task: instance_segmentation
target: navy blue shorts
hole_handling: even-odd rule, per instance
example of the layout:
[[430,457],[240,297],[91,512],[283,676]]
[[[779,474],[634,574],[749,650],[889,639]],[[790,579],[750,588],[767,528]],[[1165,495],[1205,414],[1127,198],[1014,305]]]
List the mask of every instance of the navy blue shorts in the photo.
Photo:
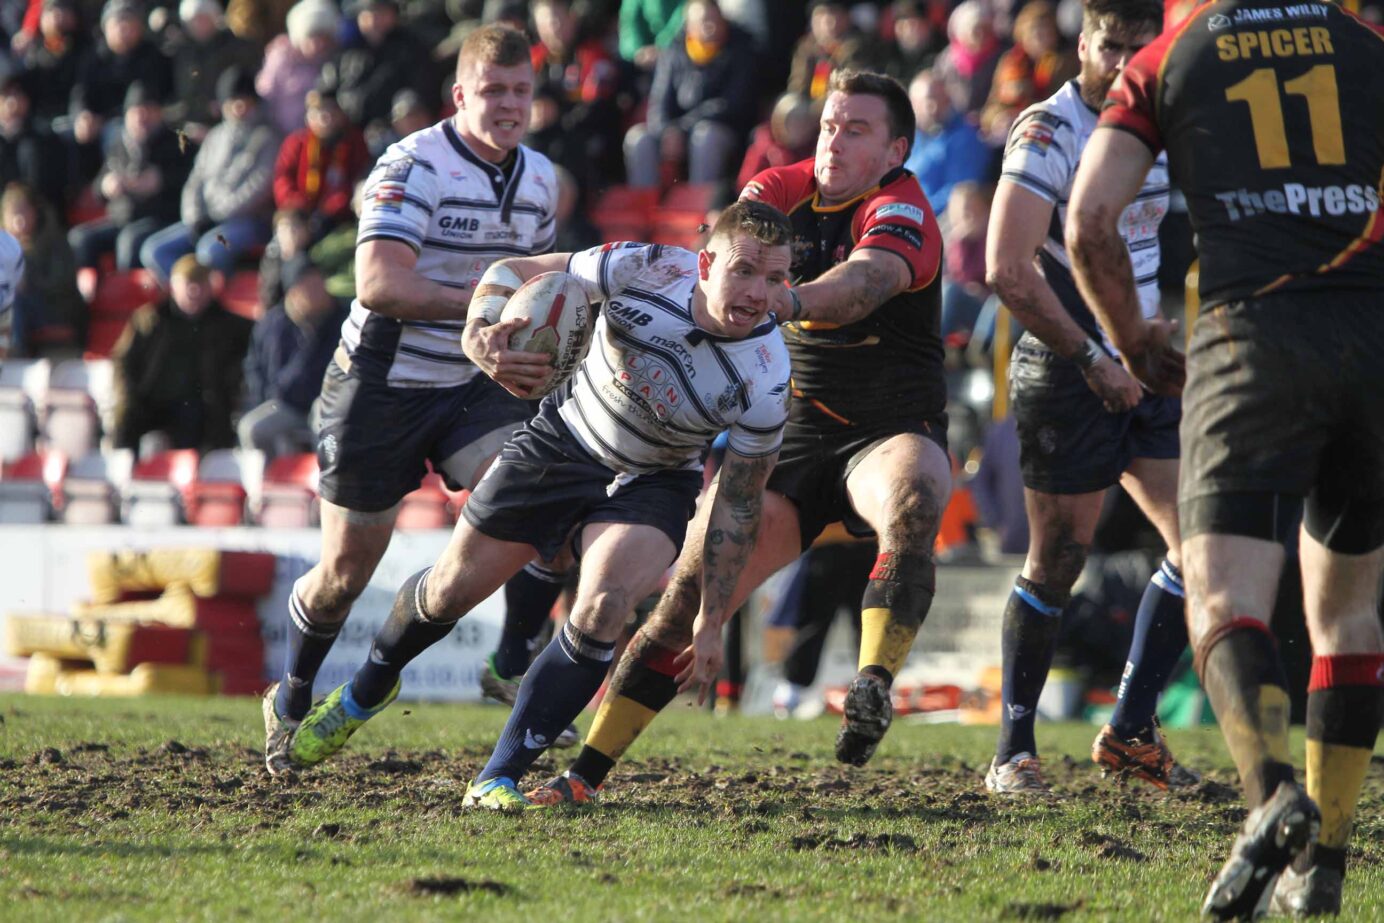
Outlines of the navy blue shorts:
[[863,538],[874,537],[874,530],[853,510],[846,487],[847,481],[857,465],[883,442],[903,433],[916,433],[926,437],[947,452],[947,415],[942,412],[930,420],[902,423],[888,427],[868,427],[829,431],[800,424],[791,419],[786,427],[778,461],[767,483],[767,489],[783,495],[795,504],[799,519],[801,550],[807,550],[827,526],[839,521],[851,535]]
[[560,419],[554,401],[544,401],[541,410],[504,445],[499,457],[470,495],[461,512],[467,522],[483,534],[499,540],[533,545],[544,559],[553,559],[570,537],[575,540],[581,525],[602,522],[650,525],[665,533],[680,552],[702,485],[701,471],[676,469],[635,476],[621,476],[590,455]]
[[1181,417],[1180,399],[1148,395],[1132,410],[1121,413],[1108,412],[1076,366],[1054,353],[1027,332],[1014,347],[1009,370],[1010,406],[1015,416],[1020,444],[1020,463],[1024,487],[1047,494],[1080,494],[1101,491],[1117,483],[1134,458],[1171,459],[1179,458],[1178,428]]
[[[319,404],[321,420],[317,449],[321,471],[319,493],[325,501],[359,512],[376,512],[389,509],[419,486],[429,460],[455,490],[463,486],[444,472],[443,463],[470,445],[482,443],[498,430],[512,430],[531,415],[529,403],[513,396],[481,373],[464,385],[446,388],[400,388],[362,379],[355,371],[345,371],[334,361],[328,365]],[[485,455],[493,454],[501,440],[492,448],[483,450]]]

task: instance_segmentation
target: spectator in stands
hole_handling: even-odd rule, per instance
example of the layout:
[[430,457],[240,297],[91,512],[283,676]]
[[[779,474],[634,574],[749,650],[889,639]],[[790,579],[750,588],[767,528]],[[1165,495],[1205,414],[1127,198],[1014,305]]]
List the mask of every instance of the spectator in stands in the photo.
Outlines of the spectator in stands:
[[981,182],[987,178],[993,154],[981,139],[975,127],[954,107],[944,82],[931,71],[922,71],[915,77],[908,88],[917,124],[914,142],[905,166],[916,175],[938,218],[945,214],[955,184],[966,181]]
[[736,152],[753,123],[757,111],[756,62],[748,36],[725,20],[714,0],[692,0],[686,6],[684,30],[669,48],[661,52],[655,70],[646,123],[632,127],[625,140],[625,156],[629,184],[638,187],[660,186],[664,163],[673,168],[686,164],[688,180],[693,183],[714,183],[731,175],[730,156]]
[[60,206],[66,200],[67,191],[66,150],[48,127],[32,115],[29,92],[20,76],[12,74],[0,79],[0,188],[14,181],[24,182],[35,188],[48,201]]
[[267,245],[258,267],[258,300],[260,305],[267,307],[280,303],[284,296],[284,270],[286,266],[306,254],[312,242],[312,232],[309,217],[306,212],[290,208],[277,210],[273,219],[273,237]]
[[141,249],[142,264],[164,283],[175,260],[195,250],[201,263],[227,273],[233,269],[237,258],[269,241],[274,161],[279,147],[279,133],[264,119],[251,75],[234,68],[223,73],[217,86],[223,121],[212,129],[198,152],[181,197],[182,221],[152,235]]
[[947,209],[948,227],[944,245],[944,275],[942,293],[941,331],[944,338],[951,334],[971,331],[990,292],[985,283],[985,249],[991,197],[988,189],[975,182],[965,181],[953,185]]
[[400,22],[398,0],[355,0],[347,6],[347,12],[354,15],[361,37],[360,44],[343,52],[338,62],[339,102],[353,124],[363,130],[374,154],[383,152],[376,142],[387,134],[393,98],[398,91],[406,88],[415,90],[424,98],[436,98],[441,82],[430,50]]
[[362,207],[364,182],[357,185],[352,200],[352,220],[341,225],[311,247],[309,254],[311,261],[322,270],[326,278],[326,287],[333,297],[349,301],[355,298],[355,250],[357,226]]
[[164,115],[170,123],[179,127],[194,143],[201,144],[209,129],[220,119],[215,90],[219,75],[234,66],[254,74],[261,66],[261,53],[255,45],[233,34],[225,25],[222,7],[216,0],[181,0],[177,8],[181,25],[165,48],[173,61],[173,104]]
[[794,52],[787,89],[815,100],[825,97],[828,80],[833,70],[866,63],[873,56],[864,36],[855,29],[851,21],[847,4],[838,0],[815,0],[810,5],[809,31],[799,42]]
[[79,67],[77,83],[73,91],[72,108],[74,114],[73,133],[78,144],[94,154],[93,167],[99,163],[101,135],[108,120],[117,119],[122,114],[124,98],[131,84],[139,81],[153,97],[164,103],[171,97],[173,87],[172,62],[146,34],[145,10],[137,0],[108,0],[101,14],[101,37]]
[[330,84],[323,84],[308,94],[307,125],[287,137],[279,150],[274,169],[274,203],[277,208],[302,211],[308,215],[313,240],[319,239],[338,224],[351,218],[351,198],[357,181],[362,178],[372,163],[362,132],[350,123],[338,102],[336,91]]
[[284,33],[293,0],[229,0],[227,8],[227,21],[233,33],[262,47],[275,37]]
[[1073,51],[1061,47],[1055,8],[1048,0],[1033,0],[1018,13],[1014,25],[1015,45],[1000,57],[989,96],[980,118],[981,133],[998,146],[1003,144],[1014,121],[1023,110],[1034,103],[1048,98],[1079,71],[1079,64]]
[[[138,81],[127,90],[122,131],[107,146],[106,159],[94,185],[98,197],[106,203],[106,216],[71,228],[67,236],[79,267],[97,268],[101,256],[114,250],[117,270],[123,271],[139,268],[139,249],[152,234],[178,220],[180,196],[192,162],[191,156],[183,151],[175,132],[165,124],[161,104]],[[83,292],[88,298],[95,293]]]
[[302,256],[285,266],[286,293],[283,302],[269,310],[254,326],[244,364],[246,392],[246,412],[239,422],[238,432],[241,448],[261,450],[269,460],[279,455],[309,450],[315,441],[309,419],[312,406],[321,389],[324,373],[337,345],[348,309],[328,294],[321,270]]
[[781,95],[775,104],[769,121],[755,128],[747,151],[737,176],[736,189],[740,190],[757,174],[765,169],[797,162],[813,155],[818,127],[817,111],[809,99],[801,94],[789,92]]
[[684,0],[621,0],[618,20],[619,50],[620,56],[645,71],[653,70],[662,49],[669,48],[677,38],[683,25]]
[[86,29],[84,29],[76,0],[43,0],[38,33],[27,45],[20,57],[25,71],[24,79],[31,96],[33,115],[42,122],[51,124],[54,119],[66,120],[69,116],[73,92],[77,84],[79,67],[86,58],[91,42]]
[[966,115],[978,114],[987,99],[1001,50],[1000,43],[994,32],[987,8],[980,0],[964,0],[953,11],[948,21],[949,45],[938,55],[932,70],[947,87],[953,106]]
[[306,114],[306,95],[319,82],[325,66],[336,52],[338,33],[341,27],[341,16],[332,0],[302,0],[289,11],[287,18],[287,33],[273,38],[266,47],[264,64],[256,79],[256,87],[268,110],[271,120],[281,134],[286,135],[304,126]]
[[13,344],[14,301],[25,272],[24,259],[21,245],[9,234],[0,228],[0,361],[9,358]]
[[929,5],[921,0],[899,0],[892,7],[894,39],[886,52],[884,70],[906,87],[918,73],[932,67],[937,56],[946,45],[945,37],[940,29],[935,28],[931,18]]
[[114,349],[116,407],[114,440],[116,447],[137,450],[145,433],[164,431],[174,448],[217,449],[236,445],[231,417],[241,395],[242,367],[253,325],[249,320],[229,312],[213,300],[210,270],[189,253],[177,260],[172,269],[169,296],[157,304],[146,305],[136,311]]
[[61,225],[52,207],[31,187],[23,183],[13,182],[5,187],[0,199],[0,227],[19,242],[27,269],[16,290],[13,310],[11,356],[67,357],[80,354],[85,338],[87,309],[75,286],[76,265]]
[[539,40],[532,52],[535,77],[533,116],[530,126],[530,144],[581,179],[584,185],[599,186],[612,179],[610,155],[619,149],[620,113],[616,103],[617,67],[599,36],[584,33],[588,25],[571,7],[569,0],[536,0],[532,11]]

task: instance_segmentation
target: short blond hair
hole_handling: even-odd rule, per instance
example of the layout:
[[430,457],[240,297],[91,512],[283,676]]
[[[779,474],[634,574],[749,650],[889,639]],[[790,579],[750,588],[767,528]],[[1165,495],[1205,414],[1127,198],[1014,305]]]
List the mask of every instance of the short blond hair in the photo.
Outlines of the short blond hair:
[[479,27],[470,33],[462,43],[458,55],[456,73],[459,82],[464,68],[471,63],[482,64],[492,64],[503,67],[511,67],[532,61],[529,39],[522,31],[501,22]]

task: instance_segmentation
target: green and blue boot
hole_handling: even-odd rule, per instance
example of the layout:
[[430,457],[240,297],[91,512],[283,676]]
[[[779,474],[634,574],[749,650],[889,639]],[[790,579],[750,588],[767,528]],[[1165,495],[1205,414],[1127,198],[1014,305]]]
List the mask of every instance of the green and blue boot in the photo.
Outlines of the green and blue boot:
[[362,708],[350,700],[349,681],[335,689],[312,707],[295,732],[291,741],[289,753],[292,764],[297,767],[311,766],[322,762],[343,748],[350,737],[371,718],[383,711],[397,697],[402,682],[398,680],[383,701],[371,708]]

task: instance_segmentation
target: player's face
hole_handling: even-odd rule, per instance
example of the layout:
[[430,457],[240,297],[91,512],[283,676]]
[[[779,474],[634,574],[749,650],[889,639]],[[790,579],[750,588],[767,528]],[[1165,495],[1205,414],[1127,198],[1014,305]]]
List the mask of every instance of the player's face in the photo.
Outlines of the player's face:
[[742,339],[764,320],[769,309],[771,287],[784,284],[788,278],[792,250],[786,245],[768,245],[742,234],[734,234],[727,238],[714,238],[699,255],[700,288],[705,297],[705,316],[697,319],[712,334]]
[[1080,83],[1082,97],[1088,104],[1100,108],[1115,79],[1135,54],[1157,37],[1157,29],[1145,24],[1130,24],[1107,18],[1089,32],[1083,31],[1079,39],[1078,55],[1081,62]]
[[502,160],[519,145],[527,129],[533,94],[533,73],[531,64],[526,62],[508,67],[490,63],[463,65],[458,75],[460,79],[453,87],[453,96],[457,109],[457,128],[467,142],[477,149],[477,153],[496,162]]
[[838,91],[829,95],[822,114],[816,150],[814,172],[823,204],[831,205],[844,203],[874,188],[888,171],[902,164],[908,139],[890,137],[888,111],[883,98],[868,94],[848,94]]

